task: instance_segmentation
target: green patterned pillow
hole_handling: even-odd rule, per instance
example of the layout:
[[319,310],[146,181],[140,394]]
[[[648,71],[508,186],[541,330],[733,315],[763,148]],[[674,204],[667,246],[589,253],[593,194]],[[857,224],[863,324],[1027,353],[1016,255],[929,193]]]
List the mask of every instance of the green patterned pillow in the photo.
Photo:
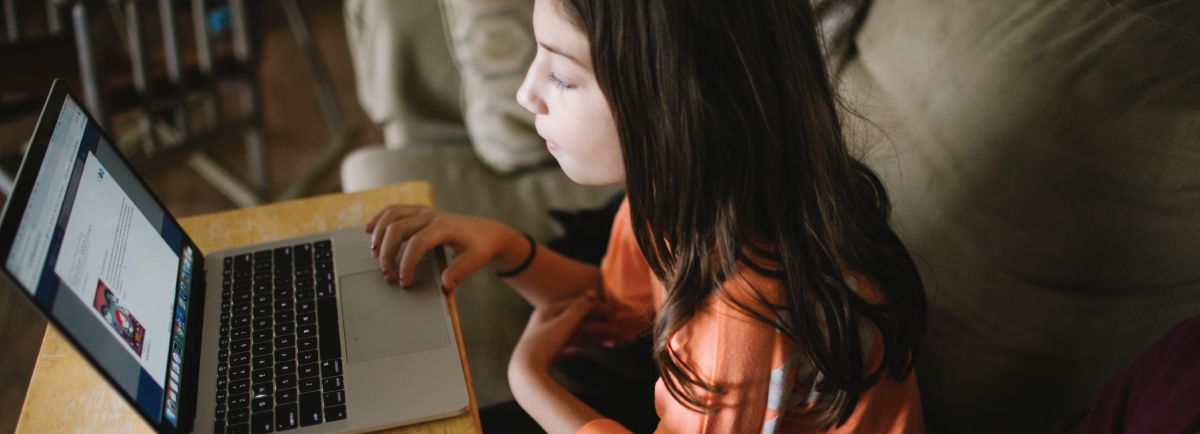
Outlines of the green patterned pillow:
[[532,28],[533,0],[440,0],[448,38],[455,61],[461,73],[464,119],[477,155],[492,170],[502,173],[511,173],[548,163],[552,159],[542,138],[537,135],[533,125],[534,116],[517,103],[515,95],[537,50]]

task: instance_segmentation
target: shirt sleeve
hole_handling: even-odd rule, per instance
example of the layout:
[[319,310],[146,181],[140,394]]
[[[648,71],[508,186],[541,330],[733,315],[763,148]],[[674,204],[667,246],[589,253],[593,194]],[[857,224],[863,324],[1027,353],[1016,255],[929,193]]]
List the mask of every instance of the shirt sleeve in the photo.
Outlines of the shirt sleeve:
[[618,423],[610,419],[596,419],[583,426],[578,432],[578,434],[633,434],[629,430],[622,426]]

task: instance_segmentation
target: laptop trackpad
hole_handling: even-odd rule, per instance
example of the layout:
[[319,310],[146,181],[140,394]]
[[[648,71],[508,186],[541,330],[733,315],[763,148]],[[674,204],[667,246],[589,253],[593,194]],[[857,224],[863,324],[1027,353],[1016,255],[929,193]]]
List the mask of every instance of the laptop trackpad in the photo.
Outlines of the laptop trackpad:
[[432,279],[430,267],[425,260],[418,267],[415,284],[409,288],[386,284],[379,270],[344,276],[339,279],[343,311],[342,315],[347,345],[347,363],[356,363],[422,351],[440,347],[450,344],[439,291]]

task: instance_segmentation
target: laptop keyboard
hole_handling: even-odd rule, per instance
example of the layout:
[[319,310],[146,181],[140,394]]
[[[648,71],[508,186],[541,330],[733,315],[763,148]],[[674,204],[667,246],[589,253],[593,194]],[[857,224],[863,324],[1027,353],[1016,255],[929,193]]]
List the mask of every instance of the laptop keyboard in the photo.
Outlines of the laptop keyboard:
[[331,241],[326,240],[224,258],[220,331],[215,432],[233,434],[274,432],[309,426],[346,418],[338,313]]

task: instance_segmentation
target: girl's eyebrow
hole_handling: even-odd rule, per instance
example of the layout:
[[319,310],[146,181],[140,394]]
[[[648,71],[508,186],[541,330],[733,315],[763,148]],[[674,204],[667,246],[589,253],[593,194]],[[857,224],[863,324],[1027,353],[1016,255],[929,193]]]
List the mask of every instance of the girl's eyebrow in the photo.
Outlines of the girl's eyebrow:
[[580,67],[584,69],[591,69],[586,67],[585,67],[581,61],[572,56],[567,54],[563,51],[554,47],[538,41],[538,44],[550,52],[564,57],[571,61]]

